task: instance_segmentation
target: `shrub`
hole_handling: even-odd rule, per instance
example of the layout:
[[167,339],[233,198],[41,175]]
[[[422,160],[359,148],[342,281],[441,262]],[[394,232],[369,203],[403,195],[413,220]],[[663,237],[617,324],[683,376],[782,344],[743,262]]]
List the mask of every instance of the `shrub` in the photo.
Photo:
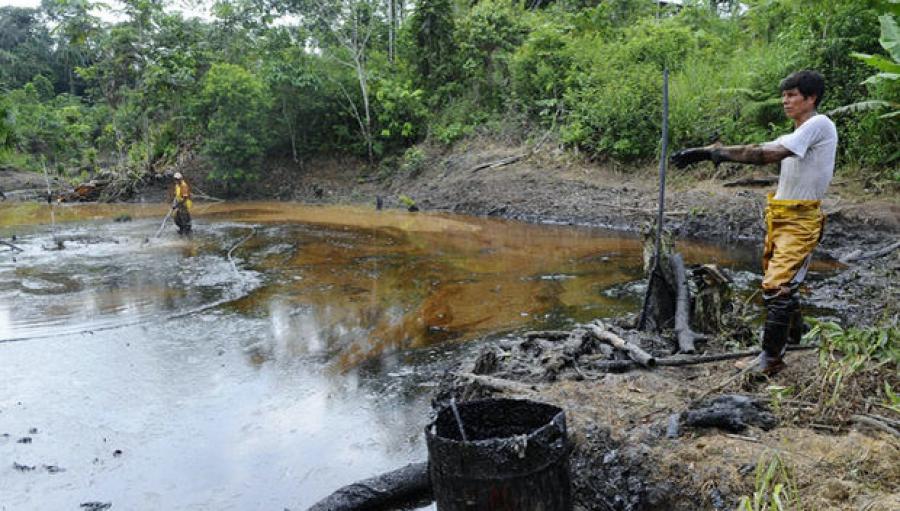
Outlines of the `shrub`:
[[[565,96],[566,103],[571,105],[571,111],[562,130],[563,141],[586,149],[595,156],[606,155],[619,160],[630,160],[652,156],[658,146],[661,110],[661,75],[654,65],[646,64],[634,64],[621,69],[596,70],[578,78],[582,83],[576,88],[570,89]],[[614,72],[614,80],[608,77]]]
[[410,81],[396,81],[389,79],[381,79],[375,85],[375,100],[374,107],[378,124],[376,132],[381,143],[386,151],[407,146],[419,139],[420,135],[424,133],[428,115],[428,111],[423,102],[424,92],[420,89],[414,89]]
[[513,56],[510,64],[512,87],[517,107],[529,114],[536,115],[542,119],[556,120],[557,113],[563,109],[562,105],[568,74],[573,62],[569,47],[569,42],[567,34],[571,27],[548,20],[544,20],[532,30],[524,44],[520,46]]
[[269,98],[263,82],[244,68],[233,64],[214,64],[204,78],[199,105],[202,118],[206,118],[204,151],[215,165],[209,179],[221,181],[228,186],[256,178],[257,160],[265,150],[265,139],[263,128],[269,105]]
[[508,62],[515,49],[522,43],[527,33],[527,28],[522,19],[523,9],[500,0],[485,0],[478,3],[457,23],[455,38],[459,49],[457,65],[461,76],[466,77],[462,81],[473,93],[472,98],[483,108],[492,112],[499,111],[503,105],[509,77]]

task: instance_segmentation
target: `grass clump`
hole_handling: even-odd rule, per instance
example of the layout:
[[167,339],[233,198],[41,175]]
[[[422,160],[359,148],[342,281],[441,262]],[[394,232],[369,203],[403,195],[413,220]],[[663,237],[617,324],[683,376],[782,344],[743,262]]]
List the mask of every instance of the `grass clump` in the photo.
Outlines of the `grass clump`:
[[900,412],[900,400],[893,389],[900,388],[900,375],[897,370],[900,365],[900,326],[895,324],[860,328],[844,328],[833,322],[814,322],[813,328],[806,336],[810,339],[818,339],[819,345],[817,374],[802,393],[808,398],[815,397],[818,418],[845,420],[852,414],[875,407],[886,409],[896,414]]
[[802,509],[798,493],[796,479],[792,471],[777,453],[768,454],[764,453],[759,459],[756,466],[755,481],[755,487],[752,496],[742,496],[739,502],[738,511],[774,511],[797,510]]

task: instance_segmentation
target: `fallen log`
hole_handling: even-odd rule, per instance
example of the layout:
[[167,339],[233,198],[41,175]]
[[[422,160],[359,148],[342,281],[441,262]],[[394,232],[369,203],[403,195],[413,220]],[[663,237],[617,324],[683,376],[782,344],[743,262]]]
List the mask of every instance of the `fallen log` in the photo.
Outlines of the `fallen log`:
[[351,484],[340,488],[330,495],[312,506],[308,511],[354,511],[392,509],[432,500],[432,489],[427,462],[411,463],[402,468]]
[[531,385],[512,380],[489,376],[470,373],[457,373],[457,376],[461,377],[490,389],[501,391],[506,391],[518,393],[526,393],[536,390],[537,385]]
[[7,246],[16,251],[21,252],[25,250],[9,242],[4,241],[0,239],[0,244]]
[[743,431],[752,425],[767,430],[774,428],[778,423],[777,419],[760,401],[748,396],[731,394],[719,396],[703,406],[687,410],[679,414],[674,414],[669,417],[667,425],[667,437],[676,439],[680,434],[680,426],[695,427],[713,427],[735,433]]
[[[753,349],[736,352],[690,356],[675,356],[655,359],[656,366],[663,367],[670,367],[696,365],[744,358],[758,355],[762,351],[759,349]],[[627,361],[605,360],[596,362],[588,367],[595,369],[613,371],[624,371],[638,368],[640,365],[632,361]],[[788,345],[786,351],[800,351],[817,349],[819,345]]]
[[595,324],[592,324],[588,326],[589,331],[599,340],[607,342],[616,348],[626,352],[631,359],[636,362],[645,367],[653,367],[657,364],[654,357],[636,345],[623,339],[612,332]]
[[516,162],[530,155],[530,153],[523,153],[503,158],[498,160],[477,165],[471,169],[470,169],[469,173],[474,173],[480,170],[488,168],[495,168],[511,164]]
[[675,326],[674,330],[677,336],[680,353],[695,353],[695,340],[698,338],[696,333],[690,328],[690,294],[688,288],[684,263],[682,257],[679,253],[672,253],[669,258],[669,261],[675,281],[676,298]]
[[889,254],[900,247],[900,240],[897,241],[879,249],[867,252],[863,252],[860,250],[855,250],[844,256],[839,258],[840,263],[846,263],[876,258],[884,256]]

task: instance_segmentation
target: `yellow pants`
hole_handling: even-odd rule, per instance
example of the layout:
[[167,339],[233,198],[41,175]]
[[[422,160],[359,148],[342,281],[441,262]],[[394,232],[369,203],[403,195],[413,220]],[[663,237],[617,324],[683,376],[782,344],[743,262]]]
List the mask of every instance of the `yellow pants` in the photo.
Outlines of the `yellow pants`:
[[803,282],[814,250],[822,236],[825,217],[820,208],[820,201],[810,200],[777,200],[773,198],[774,194],[769,194],[766,211],[767,232],[764,246],[763,263],[764,276],[762,286],[764,291],[768,292],[780,290],[784,287],[795,287]]

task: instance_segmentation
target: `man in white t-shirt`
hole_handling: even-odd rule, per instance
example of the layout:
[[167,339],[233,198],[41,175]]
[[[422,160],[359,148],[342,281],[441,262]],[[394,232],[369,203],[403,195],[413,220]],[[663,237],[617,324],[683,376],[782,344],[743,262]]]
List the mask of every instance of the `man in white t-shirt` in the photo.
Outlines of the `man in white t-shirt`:
[[783,109],[794,125],[794,131],[766,144],[735,146],[714,145],[682,150],[671,156],[672,163],[680,169],[697,162],[708,160],[717,164],[723,161],[756,164],[780,163],[780,173],[777,191],[769,195],[766,211],[767,232],[763,257],[764,278],[762,284],[767,313],[762,343],[763,352],[753,361],[740,365],[771,377],[785,367],[783,357],[787,341],[798,342],[804,329],[796,290],[804,279],[813,252],[821,237],[825,218],[819,207],[833,175],[838,136],[834,124],[828,117],[815,112],[826,90],[823,76],[815,71],[805,70],[791,74],[780,83]]

